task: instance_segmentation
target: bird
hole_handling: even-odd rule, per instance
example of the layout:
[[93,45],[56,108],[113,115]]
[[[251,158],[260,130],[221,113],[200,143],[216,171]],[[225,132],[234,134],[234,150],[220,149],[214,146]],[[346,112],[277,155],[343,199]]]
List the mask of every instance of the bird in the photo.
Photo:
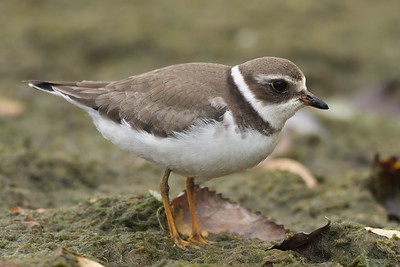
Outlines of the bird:
[[[274,149],[278,141],[280,133],[286,121],[303,107],[309,106],[321,109],[330,109],[325,102],[307,90],[305,76],[298,66],[289,60],[277,57],[259,57],[234,66],[212,63],[184,63],[164,67],[116,81],[50,81],[30,80],[26,81],[30,87],[58,96],[87,112],[98,130],[104,137],[120,148],[163,167],[165,171],[158,185],[166,216],[171,239],[179,248],[194,247],[209,243],[202,235],[196,214],[193,196],[195,183],[227,175],[253,167],[266,158]],[[186,190],[192,225],[192,234],[186,239],[179,234],[173,216],[169,196],[168,180],[171,172],[186,177]]]

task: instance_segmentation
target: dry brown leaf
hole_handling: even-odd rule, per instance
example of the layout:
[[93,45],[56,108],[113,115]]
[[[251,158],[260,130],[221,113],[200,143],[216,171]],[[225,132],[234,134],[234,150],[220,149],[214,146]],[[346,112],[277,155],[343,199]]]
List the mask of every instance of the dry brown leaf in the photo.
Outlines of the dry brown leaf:
[[[258,238],[265,241],[276,240],[283,240],[287,231],[282,225],[279,225],[269,219],[264,217],[261,213],[257,212],[256,213],[224,198],[219,194],[206,188],[201,188],[196,185],[194,191],[194,201],[196,205],[196,212],[200,228],[205,236],[209,233],[217,233],[226,232],[234,234],[238,234],[244,237],[251,238]],[[176,198],[171,203],[173,215],[179,232],[185,235],[190,235],[191,231],[191,222],[186,193],[182,193]]]
[[84,257],[79,254],[75,253],[72,252],[65,248],[60,247],[60,248],[56,250],[54,254],[57,256],[60,255],[66,255],[66,254],[75,256],[76,260],[77,259],[79,266],[84,267],[103,267],[105,266],[97,262]]
[[44,209],[40,209],[34,210],[24,209],[19,206],[16,206],[12,208],[9,211],[16,214],[25,216],[23,220],[21,222],[23,225],[29,228],[36,226],[40,226],[40,223],[36,221],[37,220],[30,215],[34,212],[41,213],[42,213],[46,210]]
[[296,233],[290,236],[282,242],[279,244],[275,245],[270,249],[291,250],[297,248],[310,243],[311,242],[330,227],[330,222],[328,219],[328,223],[324,226],[308,234],[304,233]]
[[26,211],[19,206],[16,206],[12,208],[11,207],[10,212],[14,213],[18,213],[20,214]]
[[39,213],[43,213],[48,210],[44,208],[39,208],[35,210],[34,211],[34,212]]
[[15,116],[19,115],[23,112],[25,108],[23,104],[21,102],[5,98],[0,98],[0,116]]
[[101,264],[92,260],[86,258],[79,255],[76,255],[76,257],[80,266],[83,267],[103,267],[105,266]]
[[69,250],[62,247],[59,247],[56,251],[55,249],[54,255],[57,256],[67,254],[73,253],[69,251]]
[[13,213],[24,215],[26,215],[32,212],[41,213],[45,212],[47,210],[43,208],[41,208],[34,210],[26,209],[19,207],[21,206],[16,206],[12,208],[9,211]]
[[40,223],[36,221],[37,220],[32,217],[27,215],[28,216],[25,216],[24,220],[20,222],[23,224],[23,225],[29,228],[36,226],[40,226]]
[[308,188],[315,188],[318,184],[316,179],[314,175],[310,172],[308,168],[301,163],[297,161],[290,159],[286,158],[283,158],[279,159],[275,159],[268,161],[264,162],[260,167],[264,169],[274,170],[287,171],[295,174],[301,177],[304,182]]
[[365,227],[364,229],[369,232],[371,232],[375,234],[389,238],[389,239],[394,237],[395,236],[399,237],[400,239],[400,231],[394,230],[388,230],[377,228]]

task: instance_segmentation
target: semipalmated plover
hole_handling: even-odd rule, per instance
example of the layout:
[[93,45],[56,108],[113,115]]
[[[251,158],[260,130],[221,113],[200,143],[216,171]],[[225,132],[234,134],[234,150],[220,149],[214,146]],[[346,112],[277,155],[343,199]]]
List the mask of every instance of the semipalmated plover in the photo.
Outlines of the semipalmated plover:
[[[45,81],[29,81],[29,86],[61,97],[88,112],[97,128],[105,138],[121,148],[164,167],[165,172],[159,186],[172,240],[180,247],[188,245],[195,246],[192,242],[206,243],[200,232],[195,213],[195,205],[192,198],[194,179],[206,180],[240,171],[256,165],[267,157],[273,151],[285,121],[306,105],[328,110],[328,105],[307,90],[305,77],[301,70],[289,60],[273,57],[262,57],[232,67],[226,65],[207,63],[192,63],[169,66],[114,82],[90,81],[73,82]],[[186,240],[181,238],[176,228],[170,207],[168,179],[171,171],[186,177],[186,188],[192,221],[192,235]]]

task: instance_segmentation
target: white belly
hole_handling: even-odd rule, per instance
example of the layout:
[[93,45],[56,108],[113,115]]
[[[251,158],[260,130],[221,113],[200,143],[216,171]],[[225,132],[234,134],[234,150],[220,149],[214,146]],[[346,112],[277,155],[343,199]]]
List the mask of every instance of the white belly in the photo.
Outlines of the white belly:
[[268,156],[275,147],[278,139],[278,133],[268,137],[253,130],[249,130],[244,133],[240,132],[233,123],[233,118],[229,112],[225,113],[223,122],[212,124],[195,126],[185,133],[178,133],[173,137],[157,137],[144,131],[137,131],[133,129],[127,124],[118,124],[110,120],[104,119],[96,112],[89,112],[97,128],[103,135],[107,139],[124,150],[132,152],[138,156],[168,168],[174,172],[183,176],[190,177],[197,177],[206,179],[225,175],[249,168],[257,164]]

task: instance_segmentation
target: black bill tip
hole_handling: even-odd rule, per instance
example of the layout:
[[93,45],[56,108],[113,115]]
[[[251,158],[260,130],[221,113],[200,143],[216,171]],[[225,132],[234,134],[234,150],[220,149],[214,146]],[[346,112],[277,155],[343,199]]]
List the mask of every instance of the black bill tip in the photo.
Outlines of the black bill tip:
[[301,101],[306,105],[314,107],[320,109],[325,109],[325,110],[329,109],[329,106],[322,100],[312,94],[308,92],[307,94],[301,97],[300,98]]

